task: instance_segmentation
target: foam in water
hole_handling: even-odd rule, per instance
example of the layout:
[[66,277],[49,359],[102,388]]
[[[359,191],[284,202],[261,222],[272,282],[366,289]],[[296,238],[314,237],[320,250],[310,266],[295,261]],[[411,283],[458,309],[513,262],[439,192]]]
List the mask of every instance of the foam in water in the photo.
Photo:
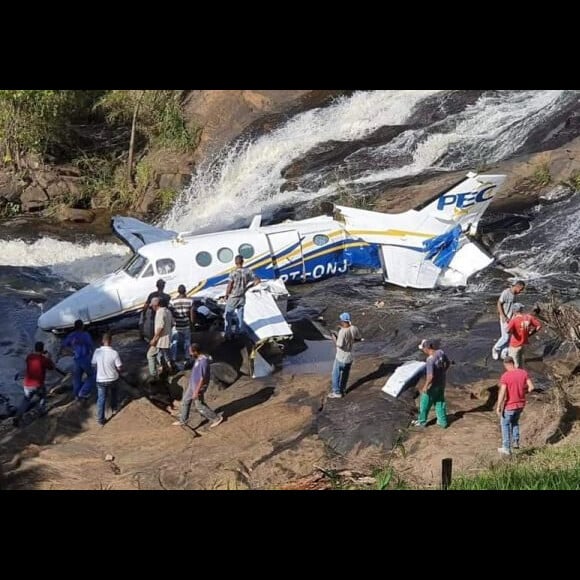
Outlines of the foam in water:
[[[407,131],[376,151],[375,155],[390,156],[395,151],[414,146],[413,162],[403,167],[369,172],[365,175],[356,179],[352,183],[373,183],[416,174],[435,166],[447,169],[454,169],[467,164],[480,162],[491,163],[505,158],[517,150],[524,142],[528,134],[554,112],[564,91],[535,91],[513,92],[504,91],[498,95],[483,96],[474,104],[455,116],[456,127],[450,131],[429,133],[424,129]],[[452,151],[458,154],[456,161],[445,162],[445,154]],[[446,124],[451,121],[448,117]]]
[[[316,191],[279,191],[284,181],[280,174],[283,169],[317,145],[331,140],[346,141],[362,138],[382,126],[404,124],[422,100],[440,91],[378,91],[362,92],[340,99],[332,106],[300,113],[274,131],[250,141],[240,142],[223,152],[217,161],[198,171],[164,222],[165,227],[176,230],[214,229],[232,225],[235,221],[269,209],[334,194],[339,188],[379,182],[417,174],[431,168],[452,169],[504,159],[519,149],[532,130],[556,112],[566,99],[577,98],[575,91],[496,91],[485,94],[474,104],[428,128],[405,131],[386,145],[359,151],[354,155],[367,155],[371,169],[335,183],[325,183]],[[402,167],[389,168],[389,160],[403,155],[412,156],[412,162]]]
[[201,169],[193,178],[191,185],[184,193],[164,222],[166,228],[181,231],[192,230],[201,225],[229,225],[237,218],[250,216],[267,208],[282,204],[288,204],[313,197],[311,192],[295,192],[279,193],[280,187],[284,181],[281,175],[282,169],[318,144],[329,141],[348,141],[358,139],[385,125],[396,125],[404,123],[421,100],[440,91],[372,91],[356,93],[348,98],[340,98],[332,106],[312,110],[296,115],[281,127],[252,141],[239,143],[226,150],[217,163]]
[[128,248],[120,244],[95,242],[86,245],[82,245],[54,239],[49,237],[45,237],[32,243],[28,243],[22,240],[0,240],[0,265],[4,265],[20,267],[48,267],[53,274],[70,282],[90,283],[120,267],[127,259],[130,252]]

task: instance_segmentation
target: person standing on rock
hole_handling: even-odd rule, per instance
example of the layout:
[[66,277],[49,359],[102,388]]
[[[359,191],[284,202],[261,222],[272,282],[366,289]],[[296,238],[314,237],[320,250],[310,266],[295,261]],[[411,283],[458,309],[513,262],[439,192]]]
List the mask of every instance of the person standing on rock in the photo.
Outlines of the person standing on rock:
[[154,297],[151,302],[151,306],[155,314],[154,335],[150,342],[150,347],[147,352],[147,356],[149,371],[152,378],[158,378],[157,362],[161,368],[165,363],[170,370],[173,366],[170,355],[170,340],[173,324],[173,317],[170,311],[167,307],[168,303],[164,298],[160,298]]
[[46,395],[45,378],[47,370],[56,370],[62,374],[55,366],[49,355],[44,349],[44,343],[39,341],[35,343],[34,352],[29,354],[26,359],[26,370],[23,382],[24,398],[21,404],[18,408],[13,422],[15,426],[19,426],[22,417],[29,409],[32,404],[32,400],[35,396],[39,398],[39,409],[42,414],[46,410]]
[[186,288],[183,284],[178,287],[178,296],[170,302],[170,308],[173,315],[175,325],[172,331],[171,342],[171,357],[173,361],[177,361],[177,353],[179,345],[183,344],[184,359],[187,361],[190,357],[191,336],[192,314],[192,299],[186,296]]
[[204,395],[209,385],[210,379],[210,364],[209,357],[201,352],[200,344],[193,343],[190,348],[190,352],[194,360],[194,364],[192,369],[188,386],[182,398],[180,420],[173,423],[174,426],[185,426],[188,422],[192,400],[198,413],[211,422],[210,427],[212,428],[218,426],[224,419],[222,415],[218,414],[206,405],[204,401]]
[[520,303],[513,304],[513,315],[508,325],[507,329],[510,336],[508,355],[514,359],[515,368],[521,368],[523,365],[523,356],[524,348],[528,343],[530,337],[541,329],[541,323],[532,314],[526,314],[524,305]]
[[[69,349],[73,351],[74,359],[73,382],[73,395],[77,401],[87,401],[92,391],[95,384],[95,374],[91,364],[94,348],[92,339],[88,332],[84,331],[84,322],[80,319],[75,321],[74,327],[74,331],[67,336],[62,342],[61,349]],[[86,375],[85,382],[82,381],[83,374]]]
[[112,338],[109,333],[105,333],[102,338],[102,346],[96,350],[92,358],[92,365],[96,367],[96,380],[98,397],[97,400],[97,423],[102,427],[105,423],[105,410],[108,396],[110,393],[110,404],[113,417],[118,411],[118,386],[119,374],[122,369],[122,363],[118,352],[111,347],[112,342]]
[[153,298],[163,298],[169,303],[171,299],[170,295],[166,294],[164,290],[166,284],[163,279],[158,279],[156,283],[157,290],[150,293],[146,301],[140,318],[139,325],[141,337],[149,342],[153,337],[155,333],[154,327],[155,325],[155,311],[152,309],[151,304]]
[[245,294],[249,288],[258,284],[261,282],[260,278],[253,273],[252,270],[243,267],[244,259],[240,254],[235,257],[236,269],[231,272],[225,295],[226,302],[224,336],[226,340],[232,339],[233,333],[232,329],[234,316],[235,315],[237,319],[237,331],[241,333],[244,327],[243,314],[246,298]]
[[501,376],[496,411],[501,420],[502,442],[502,447],[498,448],[498,452],[504,455],[510,455],[513,449],[519,449],[520,439],[519,419],[526,403],[526,395],[535,388],[528,374],[524,369],[516,368],[514,359],[509,354],[503,361],[506,372]]
[[353,360],[353,346],[355,341],[362,340],[358,328],[352,324],[350,314],[346,312],[339,315],[340,328],[337,336],[335,340],[336,348],[336,355],[333,367],[332,374],[331,392],[326,396],[329,398],[341,398],[345,395],[350,371]]
[[447,419],[447,411],[444,393],[446,384],[446,373],[450,365],[449,359],[443,350],[437,348],[435,340],[424,339],[417,347],[427,355],[426,366],[426,377],[424,385],[420,388],[421,396],[420,394],[419,412],[417,420],[412,422],[413,426],[424,428],[426,425],[430,409],[434,404],[437,420],[437,424],[443,428],[447,428],[448,424]]
[[492,358],[497,361],[503,354],[508,345],[509,339],[509,334],[507,328],[509,322],[513,314],[513,305],[515,301],[515,297],[525,290],[525,283],[522,281],[516,281],[511,287],[507,288],[501,293],[497,302],[497,310],[499,315],[499,319],[501,336],[492,348]]

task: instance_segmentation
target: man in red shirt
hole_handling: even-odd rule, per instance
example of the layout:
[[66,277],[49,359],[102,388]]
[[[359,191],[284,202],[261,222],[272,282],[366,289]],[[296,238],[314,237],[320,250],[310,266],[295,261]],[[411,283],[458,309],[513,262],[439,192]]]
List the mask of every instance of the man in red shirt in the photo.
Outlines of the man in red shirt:
[[515,367],[514,360],[509,354],[503,361],[506,372],[500,377],[500,386],[496,411],[501,419],[502,447],[498,448],[498,452],[505,455],[511,455],[511,449],[518,449],[520,437],[519,420],[526,403],[526,394],[534,390],[534,386],[527,372],[523,369]]
[[40,399],[39,404],[39,411],[44,412],[46,405],[46,391],[44,383],[47,370],[56,370],[55,366],[47,352],[44,349],[44,343],[39,341],[35,343],[34,352],[28,355],[26,359],[26,371],[23,383],[24,394],[24,398],[17,411],[14,421],[15,426],[19,425],[22,417],[28,410],[31,406],[33,397],[37,395]]
[[515,368],[521,368],[523,365],[523,352],[524,346],[528,344],[529,337],[537,332],[541,329],[541,324],[533,315],[524,313],[525,306],[520,303],[516,303],[513,307],[514,313],[507,326],[507,330],[510,335],[508,354],[514,359]]

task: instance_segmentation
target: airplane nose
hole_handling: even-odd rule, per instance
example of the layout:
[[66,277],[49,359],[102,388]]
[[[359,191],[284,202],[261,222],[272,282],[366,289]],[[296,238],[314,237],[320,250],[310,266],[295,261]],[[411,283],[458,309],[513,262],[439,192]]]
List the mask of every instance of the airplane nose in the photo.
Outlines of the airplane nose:
[[120,314],[122,308],[117,291],[113,288],[108,288],[103,284],[91,284],[76,292],[51,308],[39,317],[38,326],[43,330],[59,330],[73,327],[76,320],[80,319],[85,323],[101,320]]
[[72,311],[62,308],[62,303],[56,305],[40,316],[37,323],[39,328],[46,331],[71,327],[72,328],[77,317]]

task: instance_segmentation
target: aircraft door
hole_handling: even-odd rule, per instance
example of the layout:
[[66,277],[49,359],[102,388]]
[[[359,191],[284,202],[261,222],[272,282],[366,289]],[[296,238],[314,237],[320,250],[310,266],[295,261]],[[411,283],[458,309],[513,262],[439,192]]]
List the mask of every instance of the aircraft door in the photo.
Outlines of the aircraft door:
[[305,276],[303,255],[302,251],[301,238],[296,230],[281,231],[283,232],[267,233],[275,276],[276,278],[281,277],[286,281],[290,282],[295,281],[303,281]]

